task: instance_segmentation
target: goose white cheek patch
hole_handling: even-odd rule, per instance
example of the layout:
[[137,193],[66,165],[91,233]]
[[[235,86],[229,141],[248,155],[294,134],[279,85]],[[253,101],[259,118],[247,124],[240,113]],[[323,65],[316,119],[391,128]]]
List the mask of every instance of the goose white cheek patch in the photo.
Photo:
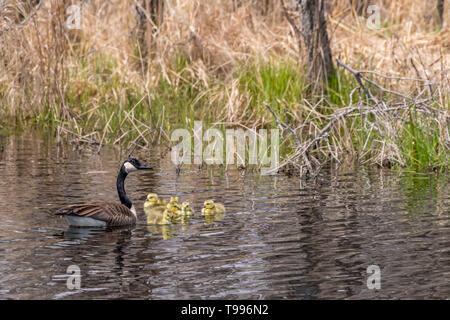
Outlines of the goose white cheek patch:
[[124,164],[127,174],[128,173],[132,171],[138,170],[130,163],[128,162]]

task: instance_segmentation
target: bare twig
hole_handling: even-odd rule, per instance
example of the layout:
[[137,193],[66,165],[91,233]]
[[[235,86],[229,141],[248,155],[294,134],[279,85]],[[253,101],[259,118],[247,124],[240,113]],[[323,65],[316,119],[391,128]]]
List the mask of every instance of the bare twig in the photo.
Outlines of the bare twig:
[[377,105],[378,103],[375,98],[374,98],[370,92],[364,85],[362,81],[362,77],[361,72],[354,69],[347,65],[337,58],[336,60],[337,64],[341,65],[343,67],[352,73],[356,79],[358,83],[363,90],[366,95],[369,99],[374,105]]
[[263,102],[263,103],[270,112],[271,112],[275,119],[278,125],[282,127],[284,131],[284,129],[286,129],[290,131],[293,135],[297,143],[297,145],[301,145],[300,140],[296,133],[291,127],[280,121],[278,117],[269,105],[265,102]]

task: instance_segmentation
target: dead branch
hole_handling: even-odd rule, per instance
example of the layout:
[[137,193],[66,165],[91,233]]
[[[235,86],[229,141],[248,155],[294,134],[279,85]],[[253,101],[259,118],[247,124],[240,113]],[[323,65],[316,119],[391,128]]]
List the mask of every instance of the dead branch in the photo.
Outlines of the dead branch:
[[369,99],[374,105],[377,105],[378,103],[375,98],[374,98],[370,92],[364,85],[362,81],[363,75],[362,77],[361,72],[356,70],[345,64],[340,60],[337,58],[336,57],[336,61],[338,65],[340,65],[352,73],[356,79],[358,83],[363,90],[366,95]]
[[296,141],[298,146],[300,146],[300,140],[296,133],[291,127],[280,121],[278,117],[269,105],[265,102],[262,102],[271,113],[274,117],[277,123],[281,128],[282,126],[282,130],[286,129],[290,131],[293,135]]

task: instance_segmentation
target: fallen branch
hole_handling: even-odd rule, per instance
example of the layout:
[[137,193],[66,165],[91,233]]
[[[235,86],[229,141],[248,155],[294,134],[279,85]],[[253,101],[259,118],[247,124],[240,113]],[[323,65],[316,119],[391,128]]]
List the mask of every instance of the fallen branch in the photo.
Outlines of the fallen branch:
[[[268,103],[264,102],[263,103],[266,107],[271,113],[274,117],[278,125],[283,128],[283,132],[285,128],[286,129],[290,131],[293,135],[296,141],[298,147],[300,147],[301,143],[299,138],[296,133],[291,127],[280,121],[278,117],[269,105]],[[304,155],[304,159],[308,168],[308,171],[312,173],[314,171],[313,170],[310,159],[309,160],[309,155],[310,154],[306,153]]]
[[282,127],[284,132],[284,129],[286,129],[290,131],[293,135],[298,145],[301,145],[300,140],[295,132],[291,127],[280,121],[278,117],[268,104],[265,102],[263,102],[263,103],[270,112],[271,112],[275,119],[278,125]]
[[[310,148],[315,145],[328,135],[331,128],[334,123],[349,114],[359,109],[359,107],[351,107],[344,111],[340,110],[340,111],[332,115],[331,119],[328,123],[319,133],[314,139],[306,143],[304,147],[298,152],[293,155],[292,159],[305,158],[309,161],[308,153]],[[318,172],[313,171],[310,165],[308,167],[310,171],[311,176],[315,176]]]
[[378,103],[375,98],[374,98],[370,92],[364,85],[362,81],[363,77],[360,71],[356,70],[345,64],[340,60],[337,57],[336,61],[338,65],[340,65],[352,73],[356,79],[359,85],[363,90],[366,95],[369,99],[374,105],[377,105]]

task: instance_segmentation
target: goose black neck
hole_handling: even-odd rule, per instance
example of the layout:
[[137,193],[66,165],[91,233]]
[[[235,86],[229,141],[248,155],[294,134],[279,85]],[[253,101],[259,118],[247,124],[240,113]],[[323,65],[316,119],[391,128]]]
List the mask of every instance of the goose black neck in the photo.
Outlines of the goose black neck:
[[132,206],[132,204],[131,200],[127,197],[125,190],[124,183],[124,182],[128,174],[123,166],[122,166],[119,172],[117,179],[117,189],[118,193],[121,203],[128,207],[130,210]]

